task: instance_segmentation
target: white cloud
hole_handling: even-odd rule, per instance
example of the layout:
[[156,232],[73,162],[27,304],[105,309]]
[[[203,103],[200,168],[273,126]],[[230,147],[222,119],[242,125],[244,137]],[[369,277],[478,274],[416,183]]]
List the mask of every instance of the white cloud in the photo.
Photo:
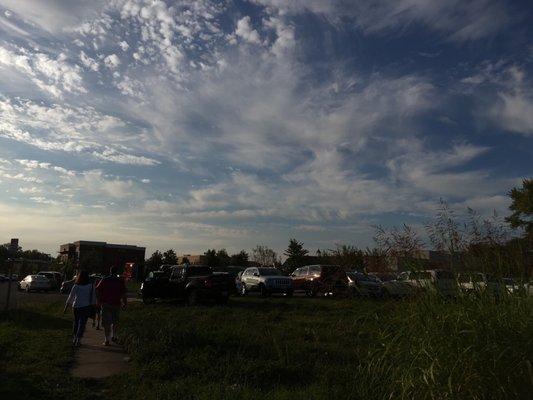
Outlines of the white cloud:
[[121,63],[120,59],[119,58],[116,54],[112,54],[110,55],[109,55],[104,58],[104,62],[107,68],[112,69],[116,69]]
[[130,47],[128,43],[125,41],[121,41],[119,44],[120,48],[121,46],[122,51],[126,52],[129,48]]
[[86,68],[90,69],[95,72],[99,70],[99,66],[98,62],[91,58],[83,51],[81,51],[79,56],[82,63]]
[[497,33],[505,26],[511,22],[510,12],[504,2],[497,0],[472,0],[467,2],[460,0],[398,0],[394,1],[384,0],[334,0],[330,1],[312,0],[296,0],[292,1],[276,0],[253,0],[257,3],[271,7],[277,10],[282,14],[299,14],[305,12],[311,12],[323,15],[334,24],[342,24],[349,20],[353,20],[357,26],[367,33],[374,34],[383,34],[391,31],[402,32],[414,24],[419,24],[431,30],[444,35],[452,41],[464,41],[477,40]]
[[254,44],[260,44],[261,41],[258,32],[254,29],[252,27],[250,22],[251,20],[249,16],[246,16],[238,21],[236,29],[235,34],[245,40],[246,42]]

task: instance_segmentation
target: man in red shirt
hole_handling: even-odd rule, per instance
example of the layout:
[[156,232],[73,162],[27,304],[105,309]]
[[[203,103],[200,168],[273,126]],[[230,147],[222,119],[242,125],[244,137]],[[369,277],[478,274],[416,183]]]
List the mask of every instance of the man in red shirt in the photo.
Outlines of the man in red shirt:
[[117,334],[120,310],[125,308],[127,303],[126,288],[123,280],[118,277],[118,267],[110,267],[110,275],[101,280],[96,287],[96,292],[98,303],[102,309],[102,322],[105,334],[104,346],[109,346],[110,341],[117,342]]

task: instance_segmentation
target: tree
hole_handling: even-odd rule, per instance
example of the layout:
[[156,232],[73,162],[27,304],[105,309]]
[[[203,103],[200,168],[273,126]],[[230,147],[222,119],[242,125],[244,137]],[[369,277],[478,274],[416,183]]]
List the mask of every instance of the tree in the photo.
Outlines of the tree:
[[356,269],[360,271],[364,269],[365,265],[365,255],[363,251],[354,246],[348,245],[343,245],[337,244],[335,249],[331,250],[327,254],[332,263],[340,266],[346,270],[351,270]]
[[284,254],[287,258],[284,268],[286,271],[284,272],[291,272],[295,269],[304,265],[305,261],[305,256],[308,254],[308,250],[304,249],[303,243],[295,239],[290,239],[289,245]]
[[178,259],[176,254],[174,250],[172,249],[170,249],[163,253],[163,264],[175,265],[178,263]]
[[241,250],[241,252],[232,255],[230,260],[230,264],[236,266],[238,266],[247,267],[248,265],[249,256],[247,252],[243,250]]
[[156,250],[151,256],[151,257],[147,259],[145,263],[147,272],[150,271],[158,270],[163,263],[163,257],[162,253],[158,250]]
[[511,226],[511,227],[515,229],[519,228],[524,229],[526,236],[533,241],[533,179],[524,179],[521,188],[513,188],[508,194],[511,198],[512,202],[509,207],[512,213],[506,220]]
[[217,260],[216,267],[225,267],[229,265],[230,265],[231,259],[226,250],[227,249],[221,249],[217,251],[216,256]]
[[404,224],[401,229],[394,227],[388,230],[380,226],[376,226],[376,232],[373,238],[378,247],[378,253],[386,255],[389,265],[394,264],[398,267],[404,268],[406,266],[410,268],[415,268],[419,266],[419,256],[423,243],[414,229],[408,225]]
[[252,251],[251,260],[263,266],[269,266],[271,267],[281,262],[276,252],[272,249],[266,246],[262,245],[257,245]]
[[218,260],[217,253],[215,249],[208,249],[204,254],[207,266],[213,268],[218,266]]

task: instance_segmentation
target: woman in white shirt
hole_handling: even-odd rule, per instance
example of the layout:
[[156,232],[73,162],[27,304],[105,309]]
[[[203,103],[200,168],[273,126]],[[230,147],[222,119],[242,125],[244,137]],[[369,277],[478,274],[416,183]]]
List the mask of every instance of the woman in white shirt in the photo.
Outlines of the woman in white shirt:
[[82,339],[87,321],[94,313],[94,306],[96,302],[96,297],[93,284],[91,283],[89,275],[87,271],[82,270],[79,273],[68,297],[63,311],[66,312],[70,304],[74,312],[73,335],[73,344],[77,346],[81,345],[81,339]]

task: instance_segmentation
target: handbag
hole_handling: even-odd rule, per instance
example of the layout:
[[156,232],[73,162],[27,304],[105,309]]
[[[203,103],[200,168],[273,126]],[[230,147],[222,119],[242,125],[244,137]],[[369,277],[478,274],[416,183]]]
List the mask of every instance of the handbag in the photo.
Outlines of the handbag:
[[91,284],[90,296],[88,310],[88,317],[92,319],[95,319],[96,317],[96,308],[94,304],[91,302],[93,302],[93,298],[94,284]]

